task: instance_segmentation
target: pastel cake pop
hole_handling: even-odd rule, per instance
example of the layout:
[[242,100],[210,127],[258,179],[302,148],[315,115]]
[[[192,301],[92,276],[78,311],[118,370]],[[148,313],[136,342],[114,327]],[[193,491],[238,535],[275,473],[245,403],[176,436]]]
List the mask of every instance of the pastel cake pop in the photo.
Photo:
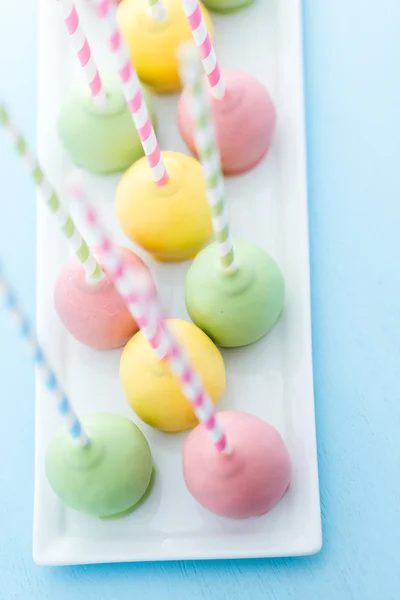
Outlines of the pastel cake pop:
[[195,160],[182,154],[167,152],[162,155],[158,143],[139,84],[136,72],[132,64],[122,37],[116,23],[116,8],[114,4],[104,3],[99,6],[99,15],[107,24],[110,50],[115,57],[119,72],[124,84],[123,89],[144,149],[146,157],[133,165],[124,175],[117,189],[116,203],[117,215],[122,228],[130,238],[152,254],[155,259],[168,261],[184,260],[193,256],[205,245],[212,233],[211,221],[207,205],[204,182],[200,166]]
[[217,243],[212,244],[199,253],[187,273],[185,287],[185,298],[187,310],[193,322],[205,332],[217,344],[224,347],[237,347],[254,343],[269,333],[276,322],[283,308],[285,291],[284,281],[280,268],[270,255],[260,247],[245,240],[233,240],[232,249],[235,262],[231,269],[221,266],[220,253]]
[[[135,127],[118,78],[112,75],[101,77],[92,56],[89,44],[80,24],[78,13],[72,0],[58,0],[68,32],[74,45],[87,82],[76,84],[67,95],[60,109],[57,126],[61,142],[74,164],[94,173],[104,174],[123,171],[144,154],[140,140]],[[154,125],[156,120],[149,93],[143,90],[149,109],[151,119]]]
[[107,413],[92,413],[81,418],[82,426],[87,433],[89,443],[82,447],[77,445],[65,429],[59,430],[50,442],[46,454],[46,476],[53,490],[60,499],[71,508],[84,513],[101,518],[116,518],[129,514],[143,503],[151,491],[154,475],[151,451],[145,436],[133,422],[121,416]]
[[200,164],[194,158],[175,152],[166,151],[162,156],[168,178],[164,186],[156,186],[145,159],[139,160],[124,174],[118,186],[116,196],[116,209],[119,222],[126,235],[133,241],[150,253],[156,261],[180,261],[192,258],[202,249],[212,235],[212,226],[206,198],[206,188]]
[[231,453],[227,455],[216,452],[204,426],[198,425],[186,438],[183,449],[183,474],[189,493],[205,508],[218,516],[240,519],[263,515],[274,507],[281,499],[289,487],[291,476],[291,461],[286,447],[278,431],[272,426],[258,417],[239,411],[228,411],[218,413],[219,422],[232,448]]
[[[57,280],[54,293],[55,307],[61,321],[66,328],[77,340],[86,345],[99,350],[118,348],[125,345],[139,329],[117,291],[107,271],[102,264],[101,248],[97,252],[99,266],[104,274],[95,281],[91,281],[87,276],[84,267],[76,257],[72,258],[62,270]],[[130,250],[122,247],[119,249],[123,254],[126,262],[140,269],[148,269],[139,257]]]
[[49,483],[55,494],[69,507],[92,516],[103,518],[114,518],[127,514],[140,505],[151,491],[153,479],[153,466],[150,448],[144,436],[136,425],[124,417],[105,413],[95,413],[86,415],[80,420],[77,416],[68,398],[60,386],[54,371],[27,320],[19,307],[16,296],[0,271],[0,290],[5,299],[5,303],[33,356],[35,364],[48,390],[55,398],[58,411],[65,423],[65,427],[58,431],[48,446],[46,453],[46,475]]
[[[104,233],[92,207],[81,197],[85,210],[86,221],[96,234],[99,244],[107,248],[105,260],[110,272],[119,274],[115,282],[158,360],[164,362],[176,379],[200,424],[189,435],[183,447],[183,473],[188,490],[201,505],[217,514],[239,518],[263,514],[272,508],[282,497],[289,485],[291,472],[290,458],[281,437],[275,429],[256,417],[239,412],[216,413],[214,405],[199,373],[195,368],[190,350],[184,348],[173,329],[164,319],[154,288],[150,286],[148,275],[138,278],[124,262],[116,247]],[[163,404],[161,389],[158,400]]]
[[[118,21],[125,40],[128,46],[132,60],[135,65],[140,80],[147,85],[156,93],[171,93],[180,90],[180,83],[176,52],[180,44],[191,39],[191,31],[181,4],[181,0],[124,0],[118,11]],[[202,12],[208,27],[211,32],[211,21],[205,9],[201,6]]]
[[[166,364],[158,360],[144,334],[139,331],[125,347],[121,358],[120,369],[120,374],[123,390],[129,404],[140,419],[152,427],[168,432],[184,431],[195,426],[198,422],[192,407],[188,402],[178,382]],[[169,319],[165,322],[172,334],[185,349],[195,369],[200,375],[213,403],[217,402],[223,393],[225,386],[225,373],[224,364],[221,354],[211,340],[197,327],[189,322],[177,319]]]
[[198,52],[192,44],[181,48],[181,71],[186,90],[197,148],[206,177],[207,192],[216,240],[198,254],[187,272],[185,288],[186,307],[191,318],[216,344],[227,347],[241,346],[253,343],[268,333],[280,315],[284,301],[284,280],[278,265],[262,248],[248,241],[231,239],[228,216],[225,204],[225,191],[218,150],[207,96],[204,89]]
[[218,13],[227,14],[235,12],[252,4],[255,0],[203,0],[204,5],[210,10]]
[[[198,5],[198,0],[181,0],[191,26],[194,39],[200,50],[205,71],[208,79],[212,101],[212,108],[223,172],[227,175],[237,175],[247,172],[257,165],[267,153],[270,147],[275,126],[276,116],[274,105],[266,88],[251,75],[238,70],[225,70],[221,73],[212,43],[207,33],[207,28]],[[193,153],[197,154],[188,104],[187,94],[184,90],[178,103],[178,125],[183,139]]]
[[[55,307],[60,319],[71,335],[81,342],[96,349],[110,349],[122,346],[137,332],[138,326],[125,306],[110,279],[109,275],[102,267],[76,227],[71,217],[62,204],[56,192],[45,176],[41,167],[30,151],[25,141],[11,122],[5,107],[0,104],[0,123],[8,133],[19,155],[28,169],[39,190],[47,208],[56,220],[74,252],[76,256],[62,269],[55,287]],[[147,269],[140,259],[130,251],[125,251],[126,260],[137,265],[142,269]]]

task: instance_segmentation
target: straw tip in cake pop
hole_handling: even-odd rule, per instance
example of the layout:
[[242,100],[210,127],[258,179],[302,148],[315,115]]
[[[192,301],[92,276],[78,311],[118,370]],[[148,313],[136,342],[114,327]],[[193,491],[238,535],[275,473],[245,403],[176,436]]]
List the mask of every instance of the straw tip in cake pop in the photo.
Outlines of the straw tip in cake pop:
[[79,446],[71,438],[65,428],[60,429],[49,444],[46,455],[46,473],[50,486],[58,497],[69,507],[83,513],[100,518],[113,518],[127,514],[139,506],[143,500],[149,493],[154,478],[151,452],[145,437],[137,426],[128,419],[117,415],[102,413],[95,413],[83,416],[81,420],[90,440],[88,446]]
[[183,474],[187,488],[197,502],[206,509],[219,516],[238,519],[260,516],[273,508],[282,498],[289,486],[291,475],[291,461],[286,447],[279,433],[275,428],[258,417],[239,411],[218,412],[218,419],[233,451],[227,456],[216,450],[204,426],[198,425],[189,435],[185,441],[183,449]]
[[[172,93],[181,89],[178,61],[176,53],[178,48],[183,42],[192,40],[191,29],[180,0],[163,0],[167,14],[166,20],[161,22],[154,21],[150,14],[148,0],[124,0],[118,9],[118,20],[121,30],[128,45],[131,57],[140,79],[156,93]],[[205,8],[200,5],[209,33],[213,33],[211,20]]]
[[[124,345],[138,330],[137,324],[106,271],[103,278],[95,283],[88,281],[84,268],[75,256],[63,268],[56,282],[54,297],[56,311],[61,321],[72,336],[83,344],[98,350],[118,348]],[[141,259],[129,249],[120,248],[124,261],[130,266],[147,272],[147,268]],[[96,251],[100,265],[102,264],[101,250]]]
[[176,261],[187,260],[196,255],[212,236],[212,223],[207,201],[205,181],[200,164],[193,158],[177,152],[163,152],[162,156],[168,176],[166,184],[161,187],[156,185],[152,178],[151,171],[145,158],[138,161],[124,174],[117,188],[116,201],[117,216],[121,226],[127,236],[159,261]]
[[[260,162],[270,149],[276,120],[275,108],[267,89],[254,77],[242,71],[226,69],[222,71],[222,77],[226,87],[226,91],[222,100],[212,98],[212,112],[221,159],[222,171],[227,175],[236,175],[244,173],[250,170]],[[197,155],[196,145],[193,133],[193,125],[188,104],[187,90],[183,90],[178,105],[178,126],[183,139],[193,154]]]
[[[165,363],[159,361],[143,333],[139,332],[132,338],[123,351],[120,366],[120,374],[123,390],[129,404],[141,420],[153,427],[166,432],[177,432],[186,430],[195,426],[198,422],[192,407],[181,389],[180,384]],[[212,401],[215,405],[225,389],[225,371],[223,359],[219,351],[210,339],[192,323],[178,319],[169,319],[165,322],[177,340],[185,350],[193,367],[199,375]]]
[[[71,90],[61,108],[58,119],[58,130],[61,142],[74,164],[94,173],[104,174],[123,171],[144,155],[141,142],[134,125],[131,113],[125,99],[120,82],[116,76],[107,75],[102,78],[107,95],[107,104],[102,107],[97,106],[88,86],[84,83],[76,85]],[[149,94],[143,88],[143,92],[153,125],[155,126],[156,118]]]
[[283,308],[285,292],[284,278],[278,265],[267,252],[260,247],[245,240],[233,240],[233,245],[236,267],[234,272],[225,271],[221,264],[218,244],[214,243],[208,246],[199,253],[188,270],[185,285],[185,295],[186,307],[193,322],[199,327],[218,345],[226,347],[234,347],[247,345],[257,341],[268,333],[276,322]]

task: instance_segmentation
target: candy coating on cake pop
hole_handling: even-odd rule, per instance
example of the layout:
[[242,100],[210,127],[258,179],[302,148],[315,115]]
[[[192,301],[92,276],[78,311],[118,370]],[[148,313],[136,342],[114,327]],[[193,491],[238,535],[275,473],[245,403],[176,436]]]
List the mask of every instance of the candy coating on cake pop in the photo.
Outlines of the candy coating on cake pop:
[[46,455],[46,475],[51,486],[56,495],[71,508],[90,515],[102,518],[113,518],[127,514],[136,508],[150,491],[153,468],[151,452],[145,437],[137,426],[128,419],[117,415],[102,413],[96,413],[83,416],[82,423],[91,441],[87,447],[78,446],[72,439],[65,428],[60,429],[49,444]]
[[[198,422],[191,406],[181,390],[180,385],[170,371],[167,365],[158,360],[144,336],[139,331],[126,346],[122,354],[120,368],[120,375],[123,389],[128,402],[139,418],[151,426],[167,432],[176,432],[183,431],[195,426]],[[219,351],[210,339],[199,329],[191,323],[177,319],[168,319],[167,323],[175,337],[184,347],[190,358],[193,366],[200,376],[214,404],[218,401],[225,388],[225,371],[223,359]]]
[[[123,346],[139,330],[136,323],[107,273],[102,280],[96,283],[91,283],[87,281],[85,272],[83,267],[75,256],[66,265],[62,270],[56,283],[54,297],[56,310],[60,319],[70,334],[83,344],[99,350],[117,348]],[[126,262],[134,267],[147,268],[138,256],[126,248],[119,248]],[[97,260],[102,264],[100,253]]]
[[121,226],[127,236],[150,253],[158,261],[177,261],[191,259],[205,245],[212,235],[212,224],[206,196],[205,182],[200,164],[194,158],[175,152],[163,152],[163,158],[169,178],[166,184],[161,188],[154,183],[146,158],[139,160],[124,174],[117,189],[116,198],[117,215]]
[[[265,87],[252,76],[241,71],[228,69],[221,71],[227,90],[223,100],[212,98],[212,109],[218,144],[221,156],[221,163],[223,171],[226,175],[238,175],[250,170],[258,164],[269,150],[275,125],[276,117],[275,109],[271,98]],[[193,133],[192,121],[189,115],[186,92],[183,90],[178,105],[178,125],[183,139],[193,153],[197,154]]]
[[211,512],[220,516],[240,519],[262,515],[272,509],[280,500],[290,484],[291,470],[290,458],[284,442],[276,429],[258,417],[238,411],[218,412],[221,425],[233,449],[229,456],[217,452],[202,424],[197,426],[186,439],[183,449],[183,475],[189,491],[202,506]]
[[208,246],[197,255],[187,273],[185,287],[185,298],[187,310],[193,322],[205,332],[216,344],[226,347],[243,346],[257,341],[269,332],[281,313],[284,302],[285,288],[283,276],[276,262],[259,246],[244,240],[234,240],[233,244],[237,268],[236,272],[230,273],[223,270],[220,263],[218,245],[214,243]]
[[[58,130],[61,141],[72,161],[77,165],[91,172],[103,174],[123,171],[144,155],[141,143],[133,122],[131,113],[124,97],[120,83],[117,77],[111,75],[103,78],[103,82],[107,93],[108,104],[104,107],[96,107],[88,86],[84,83],[74,86],[60,110],[58,121]],[[143,91],[153,125],[155,125],[155,114],[148,92]]]
[[226,14],[234,12],[248,6],[254,2],[254,0],[203,0],[204,5],[211,11]]
[[[153,91],[159,93],[170,93],[178,91],[181,87],[177,56],[177,49],[183,43],[192,39],[192,34],[180,0],[163,0],[167,13],[167,19],[161,23],[153,20],[150,14],[148,0],[124,0],[118,9],[118,21],[125,40],[129,48],[130,54],[140,79]],[[200,6],[210,32],[211,30],[211,20],[206,10]]]

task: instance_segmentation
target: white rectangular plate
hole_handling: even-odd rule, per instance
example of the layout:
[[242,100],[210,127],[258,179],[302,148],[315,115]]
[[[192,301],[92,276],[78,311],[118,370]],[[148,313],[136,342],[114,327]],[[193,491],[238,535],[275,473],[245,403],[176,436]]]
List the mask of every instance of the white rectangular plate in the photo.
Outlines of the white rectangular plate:
[[[269,336],[251,347],[223,352],[226,363],[228,386],[218,408],[247,410],[271,422],[283,435],[293,460],[293,477],[291,487],[280,504],[264,517],[242,521],[226,520],[210,514],[197,505],[186,490],[182,477],[180,451],[185,435],[166,435],[139,423],[151,446],[157,473],[155,488],[146,503],[132,515],[120,520],[102,522],[67,509],[52,493],[44,474],[45,448],[60,422],[50,397],[37,382],[35,503],[34,520],[34,557],[37,563],[49,565],[126,561],[288,556],[315,553],[322,547],[316,449],[312,371],[305,153],[300,0],[257,0],[253,6],[234,15],[214,17],[216,48],[222,66],[244,69],[257,77],[268,87],[277,106],[278,124],[272,149],[267,159],[248,175],[226,180],[233,234],[257,242],[274,256],[283,270],[287,285],[287,299],[283,315]],[[37,301],[39,334],[54,360],[66,388],[79,412],[104,410],[135,418],[124,399],[118,377],[119,351],[96,352],[81,346],[64,331],[53,310],[53,290],[56,277],[70,254],[66,243],[39,202],[38,207]],[[55,131],[57,113],[63,97],[74,78],[82,77],[55,1],[41,0],[39,4],[39,50],[40,64],[38,132],[40,157],[62,194],[70,164],[59,144]],[[152,267],[167,314],[187,319],[183,298],[183,283],[188,264],[162,265],[152,263]],[[113,206],[114,191],[119,178],[90,176],[88,180],[92,197],[106,217],[108,226],[116,241],[127,243],[118,227]],[[155,98],[160,124],[159,135],[162,148],[186,152],[175,125],[176,96]],[[101,69],[111,69],[101,28],[87,2],[79,4]]]

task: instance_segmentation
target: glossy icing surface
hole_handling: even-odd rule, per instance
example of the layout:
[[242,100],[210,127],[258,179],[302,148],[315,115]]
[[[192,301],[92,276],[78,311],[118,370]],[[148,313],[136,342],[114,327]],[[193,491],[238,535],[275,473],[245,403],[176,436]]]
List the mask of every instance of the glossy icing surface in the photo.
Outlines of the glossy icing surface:
[[[120,375],[123,389],[128,402],[137,415],[147,424],[158,429],[169,432],[183,431],[197,425],[197,420],[192,408],[182,391],[178,382],[172,374],[166,364],[160,362],[156,357],[144,336],[139,331],[126,346],[122,354],[120,366]],[[185,348],[194,366],[201,378],[213,402],[217,403],[225,388],[225,371],[223,359],[218,349],[208,337],[198,328],[190,322],[177,319],[168,319],[167,322],[173,333]]]

